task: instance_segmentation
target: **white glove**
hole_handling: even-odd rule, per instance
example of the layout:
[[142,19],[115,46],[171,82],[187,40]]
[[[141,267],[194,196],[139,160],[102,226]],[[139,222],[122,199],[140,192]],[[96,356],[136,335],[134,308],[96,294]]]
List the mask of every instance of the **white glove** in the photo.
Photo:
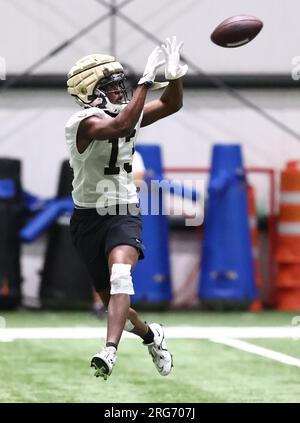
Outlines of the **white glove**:
[[161,83],[155,82],[155,79],[158,68],[166,63],[166,61],[160,59],[161,49],[161,48],[157,46],[152,52],[149,56],[147,62],[142,78],[138,81],[138,85],[143,85],[141,84],[149,83],[149,87],[151,84],[151,89],[153,90],[165,87],[169,83]]
[[166,60],[165,76],[167,80],[172,80],[177,79],[183,76],[187,73],[188,69],[188,65],[180,65],[180,51],[183,45],[183,42],[177,43],[176,35],[171,38],[166,38],[166,44],[162,44],[161,48]]

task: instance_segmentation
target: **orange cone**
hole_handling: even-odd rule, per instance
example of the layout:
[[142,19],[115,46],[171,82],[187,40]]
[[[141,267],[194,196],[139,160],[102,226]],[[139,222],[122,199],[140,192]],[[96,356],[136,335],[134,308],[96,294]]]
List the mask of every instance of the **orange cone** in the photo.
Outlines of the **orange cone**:
[[278,290],[278,309],[286,311],[300,311],[300,161],[296,161],[288,162],[286,169],[282,171],[281,176],[280,210],[279,214],[277,251],[275,258],[278,265],[278,269],[276,279],[276,283]]

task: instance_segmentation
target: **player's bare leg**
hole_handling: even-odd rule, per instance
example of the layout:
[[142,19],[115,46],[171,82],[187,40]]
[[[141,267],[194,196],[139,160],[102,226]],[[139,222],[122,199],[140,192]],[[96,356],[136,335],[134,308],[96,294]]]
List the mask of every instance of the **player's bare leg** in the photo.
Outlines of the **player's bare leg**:
[[134,294],[131,274],[131,270],[135,265],[138,259],[138,252],[136,248],[128,245],[121,245],[112,249],[109,255],[108,260],[110,275],[110,297],[108,303],[108,317],[106,345],[101,352],[94,355],[91,362],[91,366],[95,367],[96,371],[95,376],[101,376],[106,380],[111,373],[116,361],[116,353],[121,336],[128,316],[130,305],[130,295]]
[[[149,329],[148,325],[139,318],[138,314],[134,309],[130,307],[128,313],[127,320],[131,321],[133,328],[129,331],[132,333],[142,338],[144,338],[147,333]],[[105,307],[108,308],[108,306],[111,296],[109,290],[103,291],[105,290],[98,292],[99,295]]]
[[[130,296],[126,293],[115,293],[110,296],[108,307],[107,343],[111,343],[118,344],[122,334],[129,311],[130,305]],[[130,265],[130,275],[131,273],[131,269],[135,266],[138,259],[138,252],[136,248],[128,245],[121,245],[112,249],[109,255],[108,261],[110,273],[112,279],[114,266],[121,264],[125,264]],[[126,289],[121,288],[117,288],[115,292],[122,291],[126,291]],[[122,274],[118,279],[122,280]],[[111,294],[113,291],[112,292],[113,287],[111,287]],[[111,281],[111,285],[113,285],[113,281]]]
[[[126,330],[142,338],[144,345],[148,347],[148,351],[151,356],[155,366],[160,375],[165,376],[169,374],[172,368],[173,364],[172,356],[169,352],[166,345],[164,333],[162,326],[156,323],[148,325],[140,319],[137,312],[133,308],[129,308],[127,320],[125,327]],[[109,290],[98,292],[104,305],[108,307],[111,296]]]

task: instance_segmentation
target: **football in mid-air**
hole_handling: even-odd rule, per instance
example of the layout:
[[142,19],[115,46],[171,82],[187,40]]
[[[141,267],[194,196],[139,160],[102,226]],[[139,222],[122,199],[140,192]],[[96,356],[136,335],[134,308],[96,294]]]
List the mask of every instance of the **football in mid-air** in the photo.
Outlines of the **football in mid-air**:
[[248,43],[254,39],[259,33],[263,27],[263,22],[259,19],[253,16],[245,15],[237,15],[239,16],[234,16],[227,19],[217,26],[211,35],[211,40],[216,44],[223,47],[230,48],[234,48],[242,46]]

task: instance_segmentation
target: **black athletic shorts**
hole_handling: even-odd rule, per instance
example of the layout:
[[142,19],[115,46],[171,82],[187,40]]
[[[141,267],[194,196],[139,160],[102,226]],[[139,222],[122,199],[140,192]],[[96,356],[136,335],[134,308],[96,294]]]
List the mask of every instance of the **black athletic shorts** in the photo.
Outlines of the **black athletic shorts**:
[[118,245],[130,245],[135,247],[139,253],[139,259],[144,259],[144,247],[141,240],[142,225],[140,211],[133,213],[126,206],[126,216],[123,208],[121,214],[118,209],[116,215],[107,214],[105,215],[99,215],[95,209],[79,209],[75,208],[70,223],[70,229],[72,240],[83,262],[84,262],[91,277],[96,291],[101,291],[110,287],[110,277],[108,263],[108,257],[111,250]]

